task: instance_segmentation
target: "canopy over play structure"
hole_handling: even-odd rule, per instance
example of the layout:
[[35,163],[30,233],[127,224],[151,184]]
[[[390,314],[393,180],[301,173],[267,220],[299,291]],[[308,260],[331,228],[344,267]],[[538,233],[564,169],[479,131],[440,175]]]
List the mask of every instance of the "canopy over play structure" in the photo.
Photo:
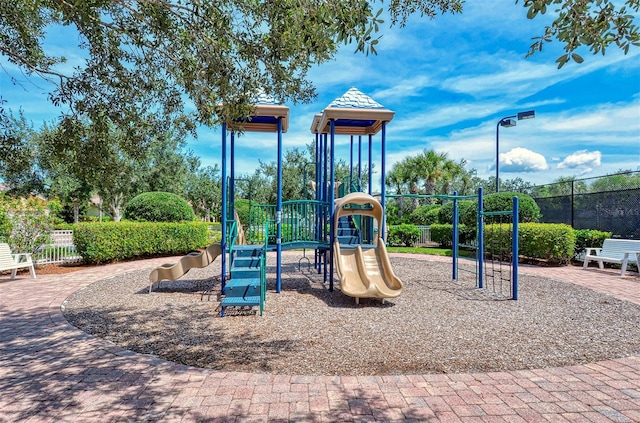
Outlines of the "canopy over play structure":
[[[403,285],[395,276],[390,268],[384,247],[384,215],[385,193],[381,190],[379,201],[372,197],[373,137],[380,133],[380,187],[385,187],[386,124],[394,118],[394,113],[357,89],[352,87],[313,118],[310,131],[315,135],[314,180],[310,181],[315,188],[315,199],[282,201],[282,136],[288,128],[289,109],[265,95],[257,96],[255,104],[255,114],[241,124],[244,131],[271,132],[276,134],[277,184],[277,199],[275,205],[261,205],[251,204],[249,222],[245,222],[247,243],[264,246],[264,252],[275,251],[277,257],[276,292],[281,290],[282,249],[304,248],[316,250],[314,266],[333,290],[334,263],[338,266],[342,292],[357,298],[390,298],[399,295]],[[234,250],[241,249],[237,241],[238,226],[234,219],[235,131],[228,131],[229,125],[222,124],[222,230],[221,249],[228,254],[231,270]],[[348,181],[335,181],[335,138],[350,135],[350,173]],[[367,193],[362,192],[362,158],[363,136],[368,138],[368,174]],[[357,251],[362,262],[349,271],[344,265],[350,250]],[[355,208],[338,208],[348,204],[335,199],[349,197],[364,213],[353,219]],[[228,261],[222,254],[222,293],[225,294]],[[357,139],[357,163],[353,152]],[[347,196],[352,192],[359,192],[358,196]],[[357,284],[365,286],[356,288]]]

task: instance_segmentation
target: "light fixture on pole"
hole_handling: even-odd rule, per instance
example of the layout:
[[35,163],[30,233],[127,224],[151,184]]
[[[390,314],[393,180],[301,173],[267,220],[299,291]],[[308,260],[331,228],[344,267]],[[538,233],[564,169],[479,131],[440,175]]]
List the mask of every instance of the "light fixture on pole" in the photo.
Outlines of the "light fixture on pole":
[[511,127],[516,126],[517,122],[514,118],[517,118],[517,120],[522,120],[535,118],[535,110],[530,110],[528,111],[520,112],[515,115],[509,116],[503,118],[497,123],[496,128],[496,172],[495,191],[499,193],[499,127]]

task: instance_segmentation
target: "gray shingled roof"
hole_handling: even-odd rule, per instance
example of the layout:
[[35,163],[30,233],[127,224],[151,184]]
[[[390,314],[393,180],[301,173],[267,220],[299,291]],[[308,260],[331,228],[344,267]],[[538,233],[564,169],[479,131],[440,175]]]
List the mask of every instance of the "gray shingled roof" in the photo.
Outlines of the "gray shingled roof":
[[354,87],[353,87],[340,97],[335,99],[327,108],[343,108],[366,109],[385,109],[385,107]]
[[281,103],[269,95],[265,93],[261,90],[258,94],[254,96],[253,100],[253,104],[256,105],[280,105]]

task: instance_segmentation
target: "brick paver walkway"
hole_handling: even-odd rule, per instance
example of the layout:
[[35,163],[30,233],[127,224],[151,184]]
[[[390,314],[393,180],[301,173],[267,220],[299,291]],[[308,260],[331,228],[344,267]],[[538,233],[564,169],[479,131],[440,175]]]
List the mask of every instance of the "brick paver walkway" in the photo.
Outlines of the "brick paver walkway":
[[[218,421],[241,422],[264,421],[407,421],[476,422],[640,422],[640,355],[572,367],[490,373],[405,375],[373,377],[305,376],[282,376],[218,371],[188,367],[124,350],[108,342],[86,334],[67,323],[60,311],[64,299],[76,290],[114,273],[154,266],[169,261],[165,258],[106,266],[64,275],[40,276],[36,281],[24,276],[13,282],[0,276],[0,422],[81,421]],[[565,268],[535,268],[522,266],[521,272],[561,279],[596,289],[640,304],[640,279],[635,272],[622,279],[612,270]]]

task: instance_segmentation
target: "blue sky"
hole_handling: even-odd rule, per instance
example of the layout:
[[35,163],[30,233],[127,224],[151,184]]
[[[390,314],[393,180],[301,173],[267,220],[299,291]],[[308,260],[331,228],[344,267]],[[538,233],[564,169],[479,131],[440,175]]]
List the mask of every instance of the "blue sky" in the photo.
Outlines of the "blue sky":
[[[312,69],[310,77],[317,88],[318,98],[311,104],[291,105],[290,129],[284,136],[284,148],[301,147],[315,139],[309,129],[314,116],[351,87],[355,87],[396,113],[387,128],[387,169],[403,158],[432,148],[455,160],[465,159],[484,178],[495,175],[495,127],[500,118],[535,108],[536,119],[519,121],[516,127],[500,129],[500,178],[519,178],[538,184],[548,183],[561,176],[591,177],[614,172],[620,169],[640,170],[640,49],[635,48],[626,56],[613,47],[604,55],[593,56],[586,49],[580,52],[586,60],[583,64],[570,63],[558,70],[554,61],[561,52],[560,43],[547,44],[541,53],[525,58],[532,37],[539,35],[551,16],[531,21],[526,19],[526,9],[510,0],[489,0],[481,2],[467,2],[462,15],[443,15],[431,20],[414,17],[405,28],[390,28],[384,23],[377,55],[354,54],[352,45],[342,48],[335,60]],[[9,109],[23,109],[27,118],[37,126],[56,117],[56,111],[47,100],[48,85],[41,81],[26,81],[19,86],[12,85],[6,74],[1,73],[0,89]],[[236,167],[238,173],[254,172],[260,160],[275,161],[275,136],[268,134],[246,134],[237,140]],[[200,128],[198,139],[190,140],[188,148],[194,151],[205,165],[220,163],[220,133],[218,129]],[[69,42],[78,39],[69,31],[51,38],[48,44],[53,52],[67,56],[69,67],[82,58]],[[349,159],[349,137],[337,137],[336,154]],[[379,168],[380,140],[378,136],[374,141],[374,161]],[[0,60],[5,70],[15,75],[15,68]]]

